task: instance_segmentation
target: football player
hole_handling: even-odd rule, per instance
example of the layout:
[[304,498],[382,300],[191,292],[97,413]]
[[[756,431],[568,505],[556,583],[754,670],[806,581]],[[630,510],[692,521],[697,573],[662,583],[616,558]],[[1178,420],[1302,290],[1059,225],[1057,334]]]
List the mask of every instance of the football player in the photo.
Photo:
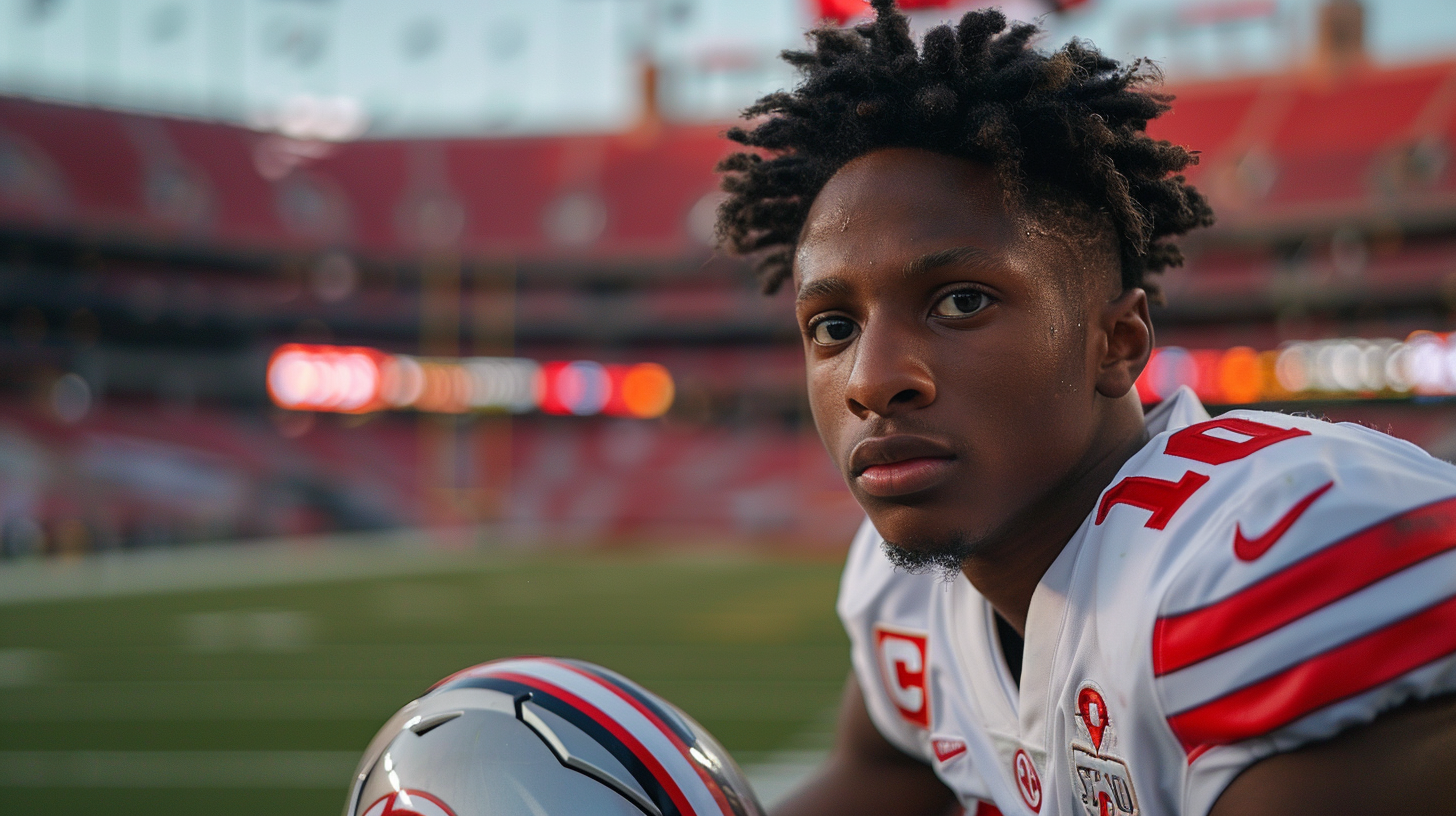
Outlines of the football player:
[[868,518],[851,548],[838,608],[851,639],[853,663],[832,755],[823,771],[777,810],[780,816],[975,813],[1110,816],[1150,814],[1456,813],[1456,470],[1412,445],[1361,427],[1257,411],[1233,411],[1213,420],[1187,389],[1145,415],[1133,386],[1154,344],[1147,303],[1159,293],[1152,275],[1182,260],[1170,239],[1213,220],[1205,200],[1177,174],[1195,160],[1186,149],[1147,137],[1145,123],[1170,108],[1149,64],[1120,65],[1079,41],[1048,55],[1030,46],[1037,30],[984,10],[928,32],[918,48],[892,0],[875,0],[876,20],[853,29],[813,31],[811,50],[785,54],[805,75],[796,90],[767,96],[747,112],[757,123],[729,135],[751,149],[726,159],[719,233],[727,249],[754,257],[765,288],[793,287],[816,428]]

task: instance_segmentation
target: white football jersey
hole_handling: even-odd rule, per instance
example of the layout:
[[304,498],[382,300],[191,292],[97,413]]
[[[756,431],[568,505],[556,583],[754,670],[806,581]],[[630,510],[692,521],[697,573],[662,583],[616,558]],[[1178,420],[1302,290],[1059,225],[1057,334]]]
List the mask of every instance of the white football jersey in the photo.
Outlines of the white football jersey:
[[873,722],[892,744],[930,764],[973,814],[981,811],[1046,816],[1205,815],[1236,774],[1259,759],[1333,734],[1410,700],[1456,689],[1456,468],[1405,442],[1357,425],[1241,409],[1212,420],[1186,388],[1148,414],[1151,441],[1125,464],[1038,586],[1031,600],[1019,690],[1001,654],[992,607],[964,578],[895,570],[881,550],[881,539],[867,521],[855,539],[842,581],[838,609],[852,641],[854,667]]

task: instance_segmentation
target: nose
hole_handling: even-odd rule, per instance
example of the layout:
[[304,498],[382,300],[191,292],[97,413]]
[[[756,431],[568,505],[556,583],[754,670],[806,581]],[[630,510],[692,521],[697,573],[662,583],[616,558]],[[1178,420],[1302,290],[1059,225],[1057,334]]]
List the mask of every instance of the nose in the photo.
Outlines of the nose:
[[934,401],[936,392],[934,378],[912,340],[886,327],[865,326],[855,344],[855,356],[845,395],[847,406],[861,420],[873,414],[885,417],[926,406]]

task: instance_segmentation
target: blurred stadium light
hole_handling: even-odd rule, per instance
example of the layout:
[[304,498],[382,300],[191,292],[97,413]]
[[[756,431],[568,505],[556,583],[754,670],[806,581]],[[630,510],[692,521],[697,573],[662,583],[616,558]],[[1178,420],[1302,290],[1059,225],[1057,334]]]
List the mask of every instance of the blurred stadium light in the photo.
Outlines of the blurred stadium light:
[[278,406],[289,410],[358,413],[408,408],[437,413],[464,413],[472,410],[523,413],[537,409],[550,414],[589,416],[600,414],[641,419],[660,418],[671,406],[674,388],[671,374],[659,364],[607,365],[585,360],[539,364],[529,359],[490,357],[435,359],[389,354],[371,348],[286,344],[273,353],[267,372],[269,394]]
[[1190,386],[1207,405],[1228,406],[1287,401],[1440,398],[1456,396],[1456,343],[1451,343],[1451,335],[1419,330],[1406,340],[1353,338],[1289,342],[1277,350],[1259,352],[1244,346],[1223,350],[1189,350],[1175,346],[1156,349],[1136,386],[1144,403],[1156,403],[1171,396],[1179,387]]

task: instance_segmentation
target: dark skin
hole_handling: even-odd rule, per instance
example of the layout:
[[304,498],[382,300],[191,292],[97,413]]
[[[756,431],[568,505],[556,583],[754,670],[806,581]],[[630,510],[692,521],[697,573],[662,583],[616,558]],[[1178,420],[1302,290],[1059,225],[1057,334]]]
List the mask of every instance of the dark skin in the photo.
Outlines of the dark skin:
[[1022,632],[1032,591],[1117,471],[1148,439],[1134,385],[1153,343],[1145,293],[1119,290],[1111,247],[1082,253],[1044,228],[1005,210],[995,174],[984,166],[922,150],[880,150],[852,162],[827,183],[811,208],[796,258],[797,314],[804,338],[811,406],[820,436],[861,505],[884,538],[907,549],[960,546],[970,551],[960,568],[1004,618]]
[[[1074,236],[1007,204],[997,176],[985,165],[917,149],[883,149],[849,162],[825,186],[811,206],[795,258],[796,313],[804,340],[811,408],[822,439],[856,497],[884,538],[905,550],[950,552],[967,579],[1018,632],[1023,632],[1032,592],[1119,469],[1149,438],[1133,385],[1149,357],[1153,335],[1144,291],[1121,288],[1113,242]],[[1447,794],[1456,764],[1456,697],[1402,708],[1331,740],[1252,765],[1227,788],[1212,812],[1216,814],[1456,813],[1456,798]],[[929,768],[891,746],[870,722],[854,679],[847,685],[834,752],[820,774],[775,811],[776,816],[944,815],[955,799]]]

